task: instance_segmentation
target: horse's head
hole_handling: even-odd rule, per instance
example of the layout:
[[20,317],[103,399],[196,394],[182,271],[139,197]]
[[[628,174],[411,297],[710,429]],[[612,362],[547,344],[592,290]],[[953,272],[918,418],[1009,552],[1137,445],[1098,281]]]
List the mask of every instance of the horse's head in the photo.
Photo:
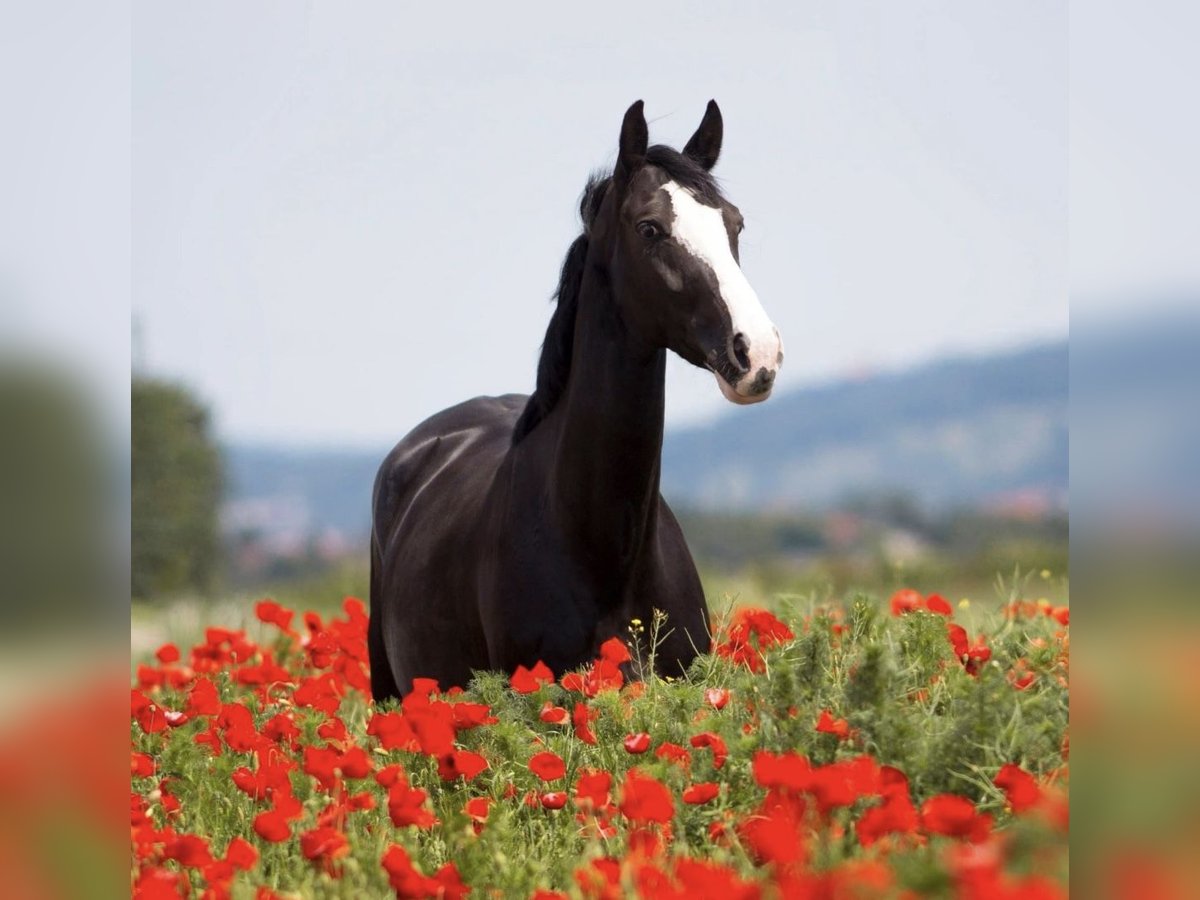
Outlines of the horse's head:
[[711,369],[725,398],[742,405],[768,398],[783,357],[782,340],[740,267],[738,243],[744,220],[738,209],[722,196],[710,174],[721,149],[723,126],[718,104],[710,100],[702,122],[681,153],[662,146],[649,147],[642,100],[631,105],[624,118],[607,211],[611,236],[611,276],[622,289],[614,292],[624,306],[620,311],[627,326],[651,346],[669,348],[694,365]]

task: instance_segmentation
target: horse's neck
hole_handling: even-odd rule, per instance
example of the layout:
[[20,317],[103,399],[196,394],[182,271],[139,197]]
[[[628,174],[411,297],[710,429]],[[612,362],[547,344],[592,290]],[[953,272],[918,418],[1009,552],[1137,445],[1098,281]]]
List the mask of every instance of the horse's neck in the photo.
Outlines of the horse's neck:
[[601,574],[616,589],[628,579],[641,556],[645,542],[653,537],[658,505],[665,388],[665,351],[636,343],[621,325],[610,290],[595,273],[588,271],[579,299],[571,368],[563,404],[551,482],[557,519],[587,569]]

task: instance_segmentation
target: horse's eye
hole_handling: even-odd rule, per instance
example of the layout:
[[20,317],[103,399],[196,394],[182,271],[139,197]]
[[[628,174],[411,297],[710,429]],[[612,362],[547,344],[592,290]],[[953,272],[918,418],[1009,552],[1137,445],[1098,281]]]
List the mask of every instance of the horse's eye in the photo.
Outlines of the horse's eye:
[[661,237],[664,233],[662,228],[655,222],[651,220],[642,220],[636,226],[639,235],[644,239],[651,240]]
[[745,225],[744,221],[738,224],[736,232],[739,236],[745,229]]

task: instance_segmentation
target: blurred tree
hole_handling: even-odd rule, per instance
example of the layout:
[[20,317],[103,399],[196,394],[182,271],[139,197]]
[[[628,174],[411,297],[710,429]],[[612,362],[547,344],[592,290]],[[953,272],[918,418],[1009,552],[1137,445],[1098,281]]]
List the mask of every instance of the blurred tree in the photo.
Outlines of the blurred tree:
[[4,354],[0,347],[0,640],[29,637],[29,633],[50,625],[61,635],[65,627],[82,626],[92,635],[97,620],[110,619],[116,604],[105,603],[117,593],[118,553],[106,538],[116,530],[106,523],[111,512],[109,478],[115,468],[104,449],[101,429],[80,379],[46,361]]
[[131,384],[131,594],[136,599],[153,600],[188,588],[207,593],[213,587],[219,560],[218,509],[222,485],[220,450],[210,434],[209,413],[186,388],[140,375]]

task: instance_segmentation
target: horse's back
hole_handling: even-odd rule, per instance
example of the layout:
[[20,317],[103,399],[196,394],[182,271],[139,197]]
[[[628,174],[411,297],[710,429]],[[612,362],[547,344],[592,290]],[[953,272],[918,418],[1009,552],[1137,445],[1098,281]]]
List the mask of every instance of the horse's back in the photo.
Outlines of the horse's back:
[[[386,646],[386,656],[400,693],[407,691],[413,676],[438,678],[446,686],[465,682],[471,667],[486,666],[486,649],[474,606],[473,574],[466,565],[490,486],[511,445],[512,429],[527,400],[522,394],[496,397],[478,397],[442,411],[421,423],[394,447],[379,468],[373,494],[371,615],[378,630],[376,642]],[[462,666],[438,671],[435,663],[456,655],[462,659]],[[462,650],[460,654],[446,654],[447,643]]]
[[458,485],[470,496],[470,487],[481,475],[492,476],[510,445],[513,427],[528,398],[524,395],[510,394],[497,397],[477,397],[442,411],[422,422],[400,441],[385,458],[376,476],[373,495],[373,532],[382,549],[388,538],[387,534],[415,497],[436,481],[451,482],[465,474],[469,478]]

